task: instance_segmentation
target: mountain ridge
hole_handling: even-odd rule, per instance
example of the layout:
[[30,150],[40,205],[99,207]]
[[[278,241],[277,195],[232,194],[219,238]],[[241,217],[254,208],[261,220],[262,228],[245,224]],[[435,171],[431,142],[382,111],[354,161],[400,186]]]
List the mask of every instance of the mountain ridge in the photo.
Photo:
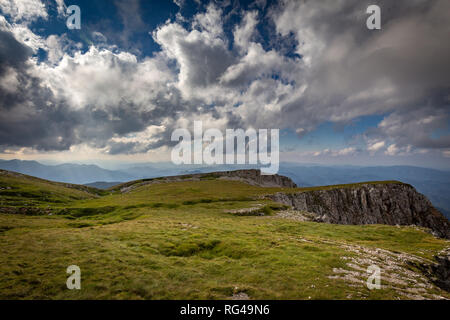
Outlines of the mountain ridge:
[[[238,170],[165,177],[136,180],[114,186],[104,191],[86,186],[52,182],[10,171],[0,170],[0,177],[12,177],[16,179],[37,180],[41,182],[79,190],[100,196],[109,192],[128,193],[137,189],[154,184],[181,182],[190,182],[210,180],[228,180],[245,183],[254,186],[271,189],[265,197],[274,201],[315,216],[314,221],[338,224],[352,224],[356,225],[373,224],[402,225],[414,225],[431,229],[434,234],[441,237],[450,239],[450,222],[433,206],[429,200],[412,186],[398,181],[376,181],[342,185],[299,188],[290,178],[279,175],[262,175],[259,170]],[[2,190],[1,195],[8,197],[18,194],[22,198],[23,192],[16,187],[9,185],[8,181],[2,181]],[[11,213],[15,210],[11,208],[2,208],[3,212]],[[27,192],[33,198],[40,197]],[[45,190],[41,190],[41,194],[45,197]],[[35,212],[27,207],[27,212]]]
[[0,169],[22,173],[48,180],[76,184],[85,184],[97,181],[127,181],[135,178],[134,176],[121,171],[117,171],[104,169],[96,165],[77,164],[67,163],[55,165],[45,165],[36,161],[20,160],[15,159],[11,160],[0,160]]
[[[450,220],[450,172],[442,170],[410,166],[345,166],[341,165],[331,166],[312,164],[301,164],[285,162],[281,162],[279,174],[290,177],[296,184],[303,187],[354,183],[366,181],[387,180],[398,180],[412,185],[421,193],[427,196],[436,208],[440,208],[446,217]],[[147,178],[219,171],[226,171],[236,169],[251,169],[251,166],[237,166],[236,168],[224,165],[220,166],[177,166],[169,162],[159,163],[141,163],[131,164],[127,167],[123,167],[119,170],[107,170],[95,165],[64,164],[60,165],[45,165],[35,161],[0,160],[0,169],[10,170],[50,180],[81,184],[101,183],[106,186],[111,182],[122,183],[128,181]]]

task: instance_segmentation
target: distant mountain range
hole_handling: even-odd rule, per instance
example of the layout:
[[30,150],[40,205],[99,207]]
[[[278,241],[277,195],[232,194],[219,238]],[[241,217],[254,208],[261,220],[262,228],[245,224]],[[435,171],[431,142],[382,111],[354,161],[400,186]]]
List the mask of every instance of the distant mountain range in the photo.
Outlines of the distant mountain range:
[[[420,192],[427,196],[435,206],[450,219],[450,172],[426,168],[407,166],[377,166],[371,167],[349,166],[329,166],[309,165],[290,163],[281,163],[279,173],[289,177],[299,186],[317,186],[383,180],[396,180],[411,184]],[[224,165],[214,166],[177,166],[171,163],[134,164],[120,170],[107,170],[95,165],[89,165],[75,164],[45,165],[35,161],[9,160],[0,160],[0,169],[8,170],[26,174],[49,180],[87,185],[105,189],[119,183],[137,179],[206,172],[255,168],[247,165],[235,166]]]
[[0,169],[8,170],[30,175],[49,180],[63,182],[78,184],[84,184],[99,181],[127,181],[135,178],[134,176],[120,171],[107,170],[94,165],[71,164],[71,163],[56,165],[45,165],[35,161],[9,160],[8,161],[0,160]]

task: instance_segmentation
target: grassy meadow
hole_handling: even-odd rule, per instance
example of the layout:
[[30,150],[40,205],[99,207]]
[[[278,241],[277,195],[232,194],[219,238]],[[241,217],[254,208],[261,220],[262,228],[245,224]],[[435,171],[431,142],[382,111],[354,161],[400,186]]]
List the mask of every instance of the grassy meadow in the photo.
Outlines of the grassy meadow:
[[[117,189],[105,191],[0,172],[0,207],[36,207],[42,210],[34,214],[0,213],[0,299],[231,299],[235,294],[244,293],[251,299],[406,299],[412,283],[383,286],[381,290],[370,290],[362,283],[347,281],[341,277],[334,277],[336,270],[348,269],[348,261],[359,254],[346,248],[384,249],[394,254],[417,257],[421,261],[431,262],[434,255],[450,245],[448,240],[438,239],[418,228],[379,225],[351,226],[296,221],[280,218],[277,214],[278,204],[262,199],[262,195],[283,190],[279,188],[262,188],[235,181],[208,179],[143,185],[123,194]],[[67,290],[66,285],[66,267],[77,264],[81,269],[81,290]],[[264,208],[265,216],[238,216],[227,211],[257,206]],[[433,285],[419,292],[426,298],[437,296],[450,298],[450,294]],[[410,271],[420,275],[420,265],[406,262],[401,267],[402,272]],[[395,277],[396,268],[386,270],[386,276]]]

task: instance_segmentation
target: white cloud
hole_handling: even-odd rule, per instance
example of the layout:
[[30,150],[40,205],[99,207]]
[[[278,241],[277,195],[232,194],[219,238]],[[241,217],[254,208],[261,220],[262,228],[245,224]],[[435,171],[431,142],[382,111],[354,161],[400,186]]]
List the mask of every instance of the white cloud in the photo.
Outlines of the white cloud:
[[295,131],[298,137],[300,138],[304,136],[306,134],[306,130],[303,128],[297,128]]
[[394,144],[393,144],[389,146],[385,152],[386,155],[394,156],[398,154],[399,152],[399,148]]
[[304,156],[311,156],[311,155],[315,157],[325,156],[338,157],[350,156],[354,155],[358,153],[358,150],[354,147],[346,147],[348,148],[339,149],[335,150],[328,148],[318,151],[308,151],[300,153]]
[[25,44],[29,47],[35,52],[40,48],[47,49],[45,41],[46,40],[32,32],[26,25],[22,24],[17,24],[12,26],[11,25],[11,30],[17,40]]
[[4,14],[11,16],[12,20],[15,22],[22,22],[27,24],[39,18],[47,19],[48,15],[44,4],[39,0],[0,0],[0,8]]
[[338,150],[337,155],[342,156],[350,155],[355,154],[356,150],[356,148],[352,147],[346,147],[348,148],[343,148],[345,149]]
[[133,102],[138,105],[143,105],[147,103],[146,108],[151,109],[153,104],[148,104],[149,100],[168,90],[166,84],[172,80],[172,75],[164,64],[160,63],[157,59],[147,59],[138,63],[136,56],[126,52],[114,53],[106,49],[99,49],[93,46],[85,53],[77,53],[72,57],[65,54],[59,64],[54,67],[43,66],[39,67],[39,71],[46,75],[47,81],[57,92],[72,101],[71,105],[76,108],[82,108],[88,105],[94,105],[100,109],[116,105],[121,100]]
[[178,81],[177,85],[186,99],[198,97],[213,100],[211,96],[211,91],[218,90],[217,86],[219,77],[232,62],[232,57],[227,48],[227,42],[223,36],[222,25],[220,11],[213,6],[209,6],[207,12],[196,16],[193,23],[193,28],[190,32],[176,22],[172,23],[169,22],[157,29],[153,34],[154,40],[162,46],[164,54],[170,59],[174,59],[177,63],[179,68]]
[[240,26],[236,26],[233,33],[234,37],[234,43],[238,46],[240,50],[246,51],[247,47],[249,44],[253,35],[254,35],[256,26],[258,22],[257,17],[257,11],[251,11],[246,13]]
[[63,17],[67,15],[66,10],[67,10],[67,6],[65,5],[64,0],[55,0],[57,4],[57,9],[58,15],[59,17]]
[[375,142],[368,145],[367,150],[372,151],[370,152],[375,152],[380,150],[380,149],[384,148],[385,144],[385,142],[383,141],[378,141],[380,142]]

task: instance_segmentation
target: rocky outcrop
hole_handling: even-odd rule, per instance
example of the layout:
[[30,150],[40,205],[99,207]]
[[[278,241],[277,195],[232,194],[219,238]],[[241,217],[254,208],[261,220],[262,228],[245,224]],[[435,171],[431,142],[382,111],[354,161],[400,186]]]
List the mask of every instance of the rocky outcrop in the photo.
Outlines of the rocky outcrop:
[[206,174],[199,174],[200,178],[203,175],[213,175],[222,179],[243,181],[253,185],[257,185],[263,187],[275,187],[294,188],[298,186],[288,177],[275,174],[273,175],[261,175],[260,170],[252,169],[250,170],[241,170],[229,171],[217,172]]
[[433,279],[436,285],[445,290],[450,292],[450,248],[447,248],[434,258],[438,262],[431,266],[432,271],[431,273],[435,278]]
[[38,215],[52,215],[54,211],[54,210],[50,208],[32,207],[0,207],[0,213],[7,214],[12,214],[31,215],[33,216]]
[[450,293],[450,247],[445,248],[434,257],[434,261],[432,263],[428,262],[416,263],[418,262],[411,261],[408,263],[420,270],[433,284],[442,289]]
[[391,182],[393,183],[372,183],[360,184],[337,187],[328,187],[296,192],[281,192],[266,196],[274,201],[291,206],[295,209],[312,213],[317,221],[340,224],[351,224],[355,225],[366,224],[413,225],[429,228],[437,236],[450,239],[450,223],[439,211],[434,208],[429,200],[423,195],[419,193],[411,186],[407,184]]

